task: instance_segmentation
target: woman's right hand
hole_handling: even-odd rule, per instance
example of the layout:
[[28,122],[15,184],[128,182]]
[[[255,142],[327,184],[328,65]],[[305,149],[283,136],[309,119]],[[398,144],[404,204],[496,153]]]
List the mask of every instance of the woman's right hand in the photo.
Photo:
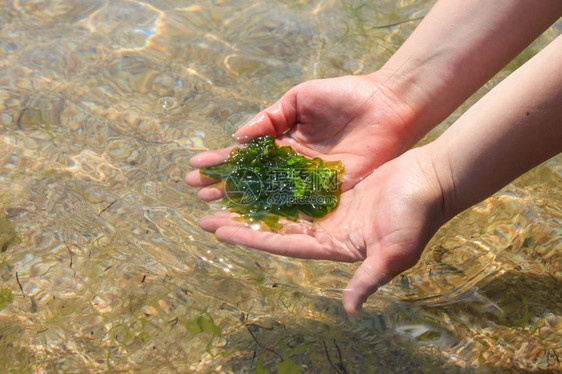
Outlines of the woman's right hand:
[[[412,130],[412,123],[415,119],[415,111],[396,93],[391,90],[386,84],[394,78],[390,72],[381,71],[365,76],[349,76],[309,81],[293,87],[277,102],[259,113],[235,134],[236,140],[241,143],[266,135],[274,136],[278,145],[289,145],[299,154],[309,157],[319,157],[325,161],[342,161],[345,167],[345,172],[342,179],[343,191],[348,190],[382,164],[396,157],[411,147],[422,134]],[[203,176],[196,170],[187,175],[186,180],[189,185],[202,188],[198,197],[208,201],[221,197],[223,191],[210,187],[205,187],[216,182]],[[219,150],[204,152],[193,157],[189,163],[196,168],[208,167],[222,162],[228,157],[231,147]]]

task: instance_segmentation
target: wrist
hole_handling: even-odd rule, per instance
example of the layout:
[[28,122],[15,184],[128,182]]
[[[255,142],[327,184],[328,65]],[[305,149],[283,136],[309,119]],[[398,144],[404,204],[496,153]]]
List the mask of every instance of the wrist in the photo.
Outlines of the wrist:
[[455,170],[452,166],[450,158],[446,147],[441,146],[440,141],[434,141],[420,148],[427,154],[428,164],[430,164],[434,173],[435,184],[439,186],[440,198],[439,207],[441,212],[442,224],[448,221],[465,209],[463,209],[458,199],[462,199],[457,188],[458,184],[456,180]]
[[431,105],[431,97],[427,91],[426,92],[416,79],[399,71],[387,68],[383,68],[365,76],[373,82],[376,94],[385,96],[395,112],[400,113],[404,125],[400,135],[402,140],[408,139],[405,150],[407,150],[423,137],[429,131],[443,119],[437,114],[436,105]]
[[446,73],[442,70],[439,75],[425,71],[422,65],[413,68],[401,69],[401,67],[391,67],[387,64],[377,71],[368,75],[368,77],[382,84],[385,95],[393,97],[412,113],[408,133],[415,137],[419,140],[434,127],[447,118],[450,114],[463,101],[454,99],[455,87],[451,85],[447,88]]
[[425,146],[415,148],[410,150],[394,160],[386,164],[391,164],[398,165],[401,185],[409,186],[403,192],[409,200],[408,204],[412,206],[417,205],[423,213],[423,215],[430,223],[429,232],[433,233],[442,225],[452,218],[456,213],[452,212],[452,206],[455,196],[455,185],[451,169],[447,167],[447,162],[443,160],[430,144]]

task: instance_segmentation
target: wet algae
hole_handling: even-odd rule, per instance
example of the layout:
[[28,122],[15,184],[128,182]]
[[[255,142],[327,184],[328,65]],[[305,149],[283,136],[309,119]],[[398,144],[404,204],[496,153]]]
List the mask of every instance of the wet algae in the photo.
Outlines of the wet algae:
[[16,239],[16,233],[15,229],[13,225],[8,218],[7,218],[0,209],[0,252],[3,252],[7,250],[9,245]]
[[200,169],[202,174],[224,183],[225,195],[223,202],[230,210],[241,215],[248,222],[262,222],[274,230],[282,227],[278,222],[280,217],[295,221],[301,214],[313,218],[323,217],[337,206],[341,193],[340,177],[345,169],[341,161],[325,162],[319,158],[309,159],[298,154],[289,146],[277,147],[272,136],[264,136],[250,141],[245,147],[234,149],[227,160],[222,164]]

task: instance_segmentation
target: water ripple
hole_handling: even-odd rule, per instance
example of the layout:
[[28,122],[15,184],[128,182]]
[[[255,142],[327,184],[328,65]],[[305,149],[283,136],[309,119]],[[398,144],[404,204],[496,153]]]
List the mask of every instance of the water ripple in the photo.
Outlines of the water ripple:
[[[0,371],[157,371],[254,372],[261,359],[270,372],[286,357],[305,370],[331,371],[341,355],[342,364],[359,372],[423,371],[468,372],[475,370],[558,370],[561,316],[559,292],[562,273],[562,210],[560,202],[561,158],[555,158],[528,173],[486,201],[470,209],[446,225],[431,242],[418,265],[369,298],[363,318],[349,321],[341,305],[341,292],[355,269],[350,265],[275,257],[246,248],[221,243],[198,227],[199,218],[220,208],[220,203],[204,203],[183,182],[190,158],[198,151],[230,145],[236,129],[294,85],[305,80],[375,70],[409,34],[417,22],[400,22],[424,16],[432,2],[419,0],[367,2],[322,0],[251,2],[244,0],[212,1],[147,0],[89,1],[84,0],[0,1],[0,216],[5,218],[9,243],[0,252]],[[557,25],[532,47],[538,48],[557,35]]]

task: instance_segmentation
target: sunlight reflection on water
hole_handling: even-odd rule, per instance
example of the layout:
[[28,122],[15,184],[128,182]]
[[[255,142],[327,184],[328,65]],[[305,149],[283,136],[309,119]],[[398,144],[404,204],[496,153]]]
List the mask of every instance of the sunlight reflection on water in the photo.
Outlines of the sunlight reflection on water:
[[[185,8],[180,0],[112,1],[51,1],[0,1],[0,305],[0,368],[4,371],[86,371],[137,370],[229,372],[254,372],[261,357],[270,371],[282,362],[291,362],[304,371],[330,371],[339,360],[352,372],[386,371],[425,372],[432,370],[454,372],[482,367],[517,369],[556,369],[561,367],[562,205],[560,201],[561,158],[556,158],[524,175],[488,200],[467,211],[446,225],[429,245],[420,263],[369,300],[366,314],[360,320],[348,321],[340,302],[341,294],[355,266],[276,257],[243,248],[222,244],[198,227],[198,218],[221,205],[204,203],[183,182],[189,158],[199,151],[231,145],[233,131],[292,86],[307,79],[369,72],[380,66],[415,28],[416,21],[385,28],[377,27],[425,15],[431,1],[286,1],[270,2],[227,1],[197,2]],[[435,137],[474,101],[511,71],[504,70],[424,140]],[[535,52],[560,33],[557,25],[530,47]]]

